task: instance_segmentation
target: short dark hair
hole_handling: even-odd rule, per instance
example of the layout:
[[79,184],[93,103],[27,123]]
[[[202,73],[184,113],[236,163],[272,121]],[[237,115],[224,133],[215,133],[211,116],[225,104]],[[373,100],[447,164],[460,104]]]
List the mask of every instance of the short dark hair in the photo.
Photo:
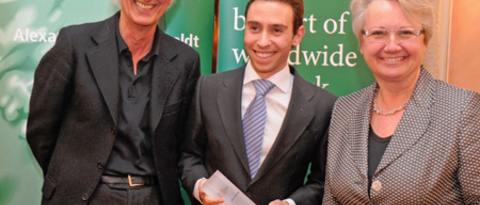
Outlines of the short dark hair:
[[276,1],[285,3],[291,6],[293,10],[294,15],[293,22],[293,26],[294,24],[293,31],[295,35],[299,27],[303,25],[304,5],[304,4],[303,0],[249,0],[249,1],[246,6],[245,12],[245,16],[246,18],[250,7],[253,2],[258,1]]

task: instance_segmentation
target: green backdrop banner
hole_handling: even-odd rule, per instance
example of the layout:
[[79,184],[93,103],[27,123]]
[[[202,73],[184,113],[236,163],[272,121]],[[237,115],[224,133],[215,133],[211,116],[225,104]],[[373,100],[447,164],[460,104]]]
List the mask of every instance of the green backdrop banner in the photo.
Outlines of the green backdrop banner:
[[[300,74],[309,81],[338,95],[342,96],[358,90],[372,83],[374,79],[369,69],[366,65],[358,49],[358,43],[351,29],[351,15],[349,11],[349,0],[330,1],[324,0],[304,0],[305,5],[304,24],[306,30],[306,34],[302,42],[299,46],[293,48],[290,54],[289,63],[297,68]],[[220,1],[219,24],[220,31],[218,51],[218,72],[234,69],[245,63],[248,58],[243,45],[243,36],[245,25],[245,7],[248,0],[237,0],[233,1]]]
[[166,32],[192,47],[198,51],[201,57],[201,64],[202,74],[210,74],[212,71],[212,54],[214,7],[215,0],[175,0],[177,1],[169,10],[165,15],[163,19],[166,20]]
[[[104,20],[120,9],[109,0],[48,0],[44,1],[32,0],[0,0],[0,156],[0,205],[9,205],[40,204],[43,175],[32,154],[26,141],[25,134],[29,100],[32,87],[34,71],[40,59],[53,45],[60,29],[64,26]],[[202,75],[211,73],[214,6],[214,1],[184,0],[177,0],[162,19],[159,26],[169,34],[179,39],[197,50],[201,56]]]

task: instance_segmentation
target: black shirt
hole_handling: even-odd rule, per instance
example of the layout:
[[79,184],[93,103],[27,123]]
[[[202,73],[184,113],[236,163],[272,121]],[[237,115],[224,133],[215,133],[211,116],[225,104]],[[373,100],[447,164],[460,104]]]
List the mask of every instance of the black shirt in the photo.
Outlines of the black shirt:
[[134,75],[132,55],[127,45],[119,32],[118,23],[119,16],[117,16],[117,20],[116,34],[118,53],[119,79],[119,108],[118,117],[117,134],[113,148],[109,159],[106,165],[104,175],[125,176],[129,174],[137,176],[147,176],[156,175],[153,157],[150,130],[150,107],[151,77],[153,61],[159,54],[159,50],[157,43],[159,36],[158,27],[154,39],[151,51],[137,63],[137,75]]
[[369,194],[370,196],[370,188],[372,183],[372,179],[375,172],[389,143],[391,138],[391,136],[390,136],[386,138],[382,138],[375,134],[371,126],[370,127],[369,131],[368,158],[368,168]]

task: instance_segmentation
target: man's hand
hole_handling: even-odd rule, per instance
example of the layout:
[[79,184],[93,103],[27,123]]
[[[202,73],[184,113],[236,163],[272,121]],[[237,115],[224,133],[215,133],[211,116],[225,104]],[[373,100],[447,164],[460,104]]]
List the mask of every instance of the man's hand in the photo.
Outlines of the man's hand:
[[224,203],[224,199],[222,198],[214,198],[210,197],[200,188],[206,183],[207,179],[201,179],[198,186],[199,196],[200,198],[202,203],[205,205],[212,205]]
[[275,200],[269,203],[269,205],[288,205],[290,204],[286,201],[283,201],[278,199],[276,200]]

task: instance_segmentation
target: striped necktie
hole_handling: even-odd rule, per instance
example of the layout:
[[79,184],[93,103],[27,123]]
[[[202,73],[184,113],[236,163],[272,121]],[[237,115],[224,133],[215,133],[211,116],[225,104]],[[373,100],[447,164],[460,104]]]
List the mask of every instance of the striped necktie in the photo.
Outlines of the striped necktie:
[[267,80],[254,80],[253,83],[257,92],[255,97],[248,107],[245,113],[242,121],[243,125],[245,144],[250,170],[252,180],[257,172],[260,166],[260,155],[262,150],[262,146],[266,120],[267,109],[266,105],[265,96],[275,85]]

